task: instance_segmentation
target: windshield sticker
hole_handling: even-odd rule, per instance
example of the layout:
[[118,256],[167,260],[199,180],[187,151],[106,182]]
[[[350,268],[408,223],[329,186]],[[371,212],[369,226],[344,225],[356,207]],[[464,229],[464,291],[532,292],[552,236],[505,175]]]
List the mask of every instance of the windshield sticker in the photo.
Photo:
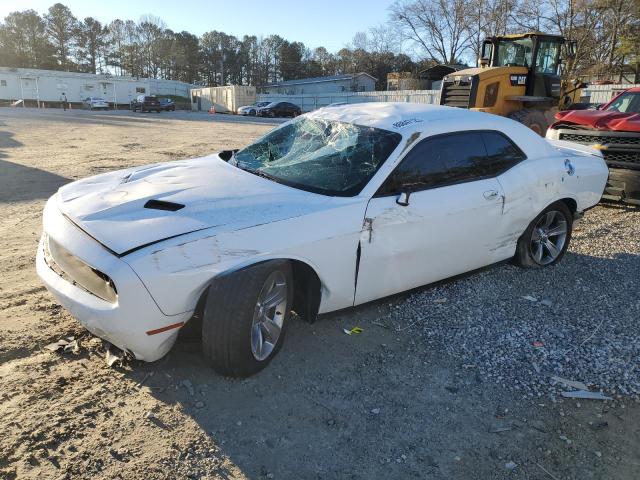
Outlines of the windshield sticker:
[[396,122],[392,124],[395,128],[402,128],[412,124],[419,123],[423,122],[423,120],[418,118],[411,118],[413,119],[408,119]]

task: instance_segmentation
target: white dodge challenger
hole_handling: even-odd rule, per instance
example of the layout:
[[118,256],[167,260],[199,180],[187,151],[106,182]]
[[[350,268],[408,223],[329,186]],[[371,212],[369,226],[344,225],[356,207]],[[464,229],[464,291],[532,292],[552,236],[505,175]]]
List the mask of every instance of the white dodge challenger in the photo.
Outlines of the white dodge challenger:
[[37,252],[37,271],[49,290],[88,330],[141,360],[155,361],[167,353],[175,341],[179,330],[197,312],[202,319],[203,353],[216,371],[229,376],[248,376],[264,368],[282,346],[291,311],[310,321],[323,313],[357,305],[509,259],[525,267],[545,267],[559,262],[568,247],[574,219],[599,201],[607,180],[607,168],[599,151],[587,147],[543,139],[519,123],[498,116],[452,108],[412,104],[374,103],[324,108],[289,121],[239,151],[227,151],[199,158],[111,172],[68,184],[49,199],[44,210],[43,233]]

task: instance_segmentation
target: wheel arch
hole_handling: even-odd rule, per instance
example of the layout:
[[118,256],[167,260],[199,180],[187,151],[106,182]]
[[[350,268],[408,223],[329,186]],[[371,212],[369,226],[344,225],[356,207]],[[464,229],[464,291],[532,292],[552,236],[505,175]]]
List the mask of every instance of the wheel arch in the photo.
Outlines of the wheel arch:
[[570,197],[566,197],[558,200],[558,202],[561,202],[565,204],[573,216],[577,211],[578,205],[576,200]]
[[323,292],[325,285],[317,271],[317,269],[306,260],[289,256],[276,256],[267,258],[256,258],[249,262],[242,263],[223,271],[219,272],[204,284],[199,294],[195,309],[196,313],[201,312],[204,307],[209,287],[218,279],[224,276],[233,274],[237,272],[251,268],[259,264],[274,261],[285,261],[290,263],[292,268],[294,280],[294,295],[292,309],[300,317],[309,322],[314,322],[318,314]]
[[518,238],[518,242],[525,233],[531,222],[542,212],[551,206],[557,203],[562,203],[566,205],[574,219],[577,218],[576,216],[578,205],[577,201],[573,198],[568,196],[562,196],[544,205],[544,207],[540,209],[524,228],[521,234]]

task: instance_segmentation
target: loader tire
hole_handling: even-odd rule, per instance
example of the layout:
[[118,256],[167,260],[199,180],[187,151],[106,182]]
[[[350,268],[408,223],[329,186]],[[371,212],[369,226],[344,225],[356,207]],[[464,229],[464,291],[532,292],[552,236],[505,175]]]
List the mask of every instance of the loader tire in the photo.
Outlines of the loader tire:
[[510,113],[507,118],[509,118],[523,124],[541,136],[544,137],[549,126],[549,122],[541,110],[533,109],[523,109],[518,111]]

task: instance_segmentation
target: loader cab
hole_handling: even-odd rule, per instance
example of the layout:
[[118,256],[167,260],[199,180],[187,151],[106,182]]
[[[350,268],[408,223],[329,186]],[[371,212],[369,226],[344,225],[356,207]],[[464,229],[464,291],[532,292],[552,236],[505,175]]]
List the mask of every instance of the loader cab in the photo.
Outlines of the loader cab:
[[510,80],[512,85],[525,85],[524,95],[530,97],[547,98],[556,100],[560,98],[561,75],[561,51],[566,42],[563,36],[552,35],[533,32],[519,35],[509,35],[486,38],[482,48],[480,64],[492,67],[525,67],[528,72],[524,75],[511,75]]

